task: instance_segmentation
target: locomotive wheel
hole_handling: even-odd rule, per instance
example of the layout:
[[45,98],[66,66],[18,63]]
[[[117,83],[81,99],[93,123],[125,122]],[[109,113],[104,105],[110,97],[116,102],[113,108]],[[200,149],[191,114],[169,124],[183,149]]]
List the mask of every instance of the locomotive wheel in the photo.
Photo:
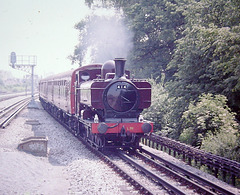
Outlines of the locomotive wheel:
[[139,145],[141,137],[136,137],[134,143],[135,147],[138,148],[139,148]]
[[75,136],[78,136],[79,132],[79,123],[77,119],[75,119],[74,126],[74,132]]
[[85,130],[84,130],[82,134],[83,139],[86,140],[87,140],[87,134]]
[[59,110],[57,112],[57,118],[60,120],[62,120],[62,112],[63,111]]
[[90,133],[89,136],[88,136],[90,141],[95,142],[95,138],[93,134]]
[[100,149],[104,147],[105,143],[104,138],[98,137],[97,137],[96,141],[98,146]]

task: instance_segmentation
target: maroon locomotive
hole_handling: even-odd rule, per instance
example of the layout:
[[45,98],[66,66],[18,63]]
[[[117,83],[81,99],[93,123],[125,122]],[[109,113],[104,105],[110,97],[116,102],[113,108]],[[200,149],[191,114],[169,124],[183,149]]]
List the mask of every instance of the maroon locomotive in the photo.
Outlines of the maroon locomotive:
[[125,70],[125,59],[119,58],[114,59],[102,64],[93,64],[80,67],[77,69],[49,77],[40,81],[39,88],[40,100],[44,108],[49,111],[52,115],[66,125],[68,125],[73,133],[77,136],[81,136],[89,142],[99,148],[109,147],[136,148],[139,146],[139,141],[142,136],[153,131],[153,123],[143,120],[140,114],[144,109],[149,107],[151,103],[151,86],[146,80],[130,79],[130,72]]

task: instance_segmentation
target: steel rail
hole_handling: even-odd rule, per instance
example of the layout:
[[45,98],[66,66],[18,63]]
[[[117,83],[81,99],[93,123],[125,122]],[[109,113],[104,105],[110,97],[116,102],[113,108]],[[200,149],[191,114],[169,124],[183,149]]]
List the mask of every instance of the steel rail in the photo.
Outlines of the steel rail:
[[[197,178],[198,176],[184,169],[183,168],[181,172],[180,170],[181,168],[174,164],[171,166],[172,163],[167,162],[169,161],[164,160],[165,165],[160,164],[153,160],[153,159],[157,159],[157,156],[147,151],[142,151],[145,153],[149,155],[151,159],[139,153],[136,154],[137,156],[145,161],[149,162],[150,164],[158,169],[163,172],[173,176],[174,178],[179,180],[186,185],[190,186],[195,189],[197,189],[195,190],[204,194],[217,194],[206,187],[201,184],[200,184],[195,181],[188,178],[191,173],[192,177],[193,178]],[[176,169],[173,169],[173,167],[176,167]],[[202,178],[202,180],[203,180],[205,181],[206,180]],[[159,161],[163,162],[163,161],[159,160]],[[180,169],[177,169],[178,168]],[[197,177],[194,177],[195,176]]]
[[[176,153],[183,155],[184,160],[185,162],[185,158],[188,158],[188,161],[191,166],[191,159],[195,159],[195,162],[200,162],[202,166],[203,165],[206,165],[213,169],[214,167],[214,171],[215,177],[219,176],[217,175],[218,171],[221,171],[223,175],[223,181],[227,182],[226,181],[226,177],[227,173],[230,177],[231,175],[232,183],[234,186],[236,178],[240,179],[240,163],[237,162],[229,159],[212,154],[185,144],[179,142],[166,137],[162,137],[154,133],[150,135],[145,137],[145,143],[146,145],[146,140],[150,140],[148,144],[151,148],[150,144],[154,148],[155,143],[158,149],[160,145],[162,151],[162,147],[170,149],[169,150],[169,155],[173,150],[174,152],[174,158]],[[152,142],[152,144],[149,143]]]
[[[24,96],[26,96],[26,93],[24,92],[22,93],[13,94],[9,94],[1,95],[0,98],[0,102],[10,99],[17,97]],[[29,96],[31,95],[29,94],[28,94]]]
[[160,136],[154,133],[149,136],[151,138],[158,139],[170,142],[172,146],[173,145],[176,145],[174,146],[180,145],[186,150],[186,154],[187,156],[187,152],[192,152],[193,150],[195,154],[202,155],[209,155],[211,159],[221,160],[223,163],[227,163],[229,165],[237,166],[239,169],[240,172],[240,163],[237,162],[233,160],[227,159],[227,158],[212,154],[199,149],[193,147],[180,142],[174,140],[169,138]]
[[115,163],[107,156],[103,153],[99,151],[94,147],[92,147],[88,144],[86,143],[87,145],[94,154],[96,155],[109,166],[118,174],[130,184],[136,189],[139,193],[148,195],[152,195],[154,194],[151,190],[144,186],[145,185],[137,181],[129,174],[120,167]]
[[0,128],[4,128],[14,119],[16,115],[20,113],[29,103],[31,100],[31,98],[28,98],[28,100],[23,101],[20,103],[14,106],[12,110],[11,108],[12,111],[14,108],[18,108],[12,112],[9,116],[0,123]]
[[66,124],[53,115],[50,111],[45,109],[49,114],[51,116],[56,120],[73,135],[85,145],[91,152],[97,156],[111,168],[114,169],[112,170],[118,174],[136,189],[140,194],[148,195],[152,195],[155,194],[148,189],[142,184],[137,181],[132,177],[125,171],[122,169],[108,157],[102,152],[100,151],[95,147],[89,144],[88,140],[79,136],[77,136],[72,132],[71,127],[70,127]]
[[173,192],[173,193],[181,195],[181,194],[184,195],[185,193],[176,186],[168,182],[161,178],[153,172],[150,170],[142,166],[137,162],[122,152],[118,152],[119,157],[120,157],[130,164],[137,168],[139,170],[147,175],[156,182],[160,184],[165,187],[165,189],[171,193]]
[[6,107],[1,110],[0,111],[1,115],[0,113],[0,118],[1,118],[13,109],[17,107],[15,106],[21,105],[21,103],[30,99],[32,98],[30,97],[26,98],[25,98],[14,103]]
[[[166,165],[170,168],[172,169],[171,171],[170,169],[171,173],[173,169],[175,171],[177,171],[187,176],[188,177],[193,179],[196,180],[202,184],[209,186],[212,189],[217,192],[221,192],[219,193],[234,195],[232,192],[218,185],[207,179],[193,173],[179,166],[164,159],[142,148],[141,151],[142,152],[148,155],[153,159],[158,159],[156,160],[160,161]],[[147,159],[150,161],[156,165],[157,163],[154,161],[150,159]],[[214,192],[212,192],[208,190],[209,191],[205,191],[210,194]],[[198,183],[196,187],[199,186]],[[195,185],[194,183],[191,185]],[[140,155],[139,153],[138,155]],[[205,190],[204,188],[203,190]],[[165,167],[164,168],[165,170]],[[200,187],[201,189],[201,186]]]
[[[137,190],[142,194],[154,194],[151,190],[144,186],[144,185],[137,181],[122,169],[108,157],[104,153],[97,150],[87,139],[79,136],[76,136],[72,131],[71,127],[70,127],[65,123],[60,120],[55,116],[50,111],[46,109],[47,112],[63,126],[70,132],[75,136],[92,152],[97,156],[110,167],[118,174],[134,187]],[[172,184],[165,181],[155,174],[149,170],[148,170],[140,165],[136,162],[135,162],[127,156],[125,155],[120,155],[120,157],[129,162],[135,166],[151,178],[159,183],[164,186],[166,190],[170,191],[170,193],[180,194],[184,194],[186,193],[178,189],[178,187],[172,185]],[[214,194],[213,192],[205,190],[206,193],[207,191],[207,194]],[[196,189],[200,189],[200,185],[195,184]],[[121,157],[121,156],[125,156],[126,157]]]

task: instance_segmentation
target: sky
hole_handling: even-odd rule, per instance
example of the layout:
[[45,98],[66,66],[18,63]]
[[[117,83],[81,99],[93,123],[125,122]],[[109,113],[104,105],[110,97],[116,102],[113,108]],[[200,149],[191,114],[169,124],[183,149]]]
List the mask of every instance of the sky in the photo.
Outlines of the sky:
[[17,56],[20,55],[33,55],[37,57],[37,63],[34,72],[41,77],[45,77],[53,73],[58,73],[72,69],[77,67],[77,65],[72,65],[70,60],[66,58],[73,53],[74,48],[78,43],[78,32],[74,27],[74,25],[82,20],[90,11],[84,3],[84,0],[0,0],[0,70],[6,70],[11,72],[15,76],[20,78],[27,74],[26,73],[15,69],[9,66],[9,57],[11,52],[15,52]]

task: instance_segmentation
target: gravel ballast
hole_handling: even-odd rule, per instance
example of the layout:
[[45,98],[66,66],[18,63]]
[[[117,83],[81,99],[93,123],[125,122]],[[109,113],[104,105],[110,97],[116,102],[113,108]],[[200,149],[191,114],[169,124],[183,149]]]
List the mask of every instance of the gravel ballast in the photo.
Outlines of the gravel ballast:
[[[42,194],[46,195],[59,194],[115,194],[138,194],[119,176],[110,168],[91,152],[75,137],[50,116],[41,106],[39,101],[37,103],[40,109],[25,109],[5,129],[0,129],[0,194]],[[22,139],[27,138],[33,136],[44,136],[48,137],[48,148],[49,152],[47,157],[40,157],[18,150],[17,148]],[[197,170],[163,152],[154,150],[144,146],[146,148],[170,161],[197,173],[215,182],[225,186],[236,194],[240,194],[239,189],[234,188],[199,170]],[[37,122],[32,125],[27,122],[31,120]]]
[[[130,194],[134,193],[125,181],[113,171],[97,157],[93,154],[76,138],[44,111],[39,102],[38,103],[39,109],[26,109],[21,112],[16,119],[11,122],[11,124],[4,129],[0,129],[0,194]],[[47,157],[40,157],[20,151],[17,148],[21,140],[31,136],[48,136],[48,146],[49,152]],[[40,125],[30,125],[25,122],[32,119],[38,120]]]

